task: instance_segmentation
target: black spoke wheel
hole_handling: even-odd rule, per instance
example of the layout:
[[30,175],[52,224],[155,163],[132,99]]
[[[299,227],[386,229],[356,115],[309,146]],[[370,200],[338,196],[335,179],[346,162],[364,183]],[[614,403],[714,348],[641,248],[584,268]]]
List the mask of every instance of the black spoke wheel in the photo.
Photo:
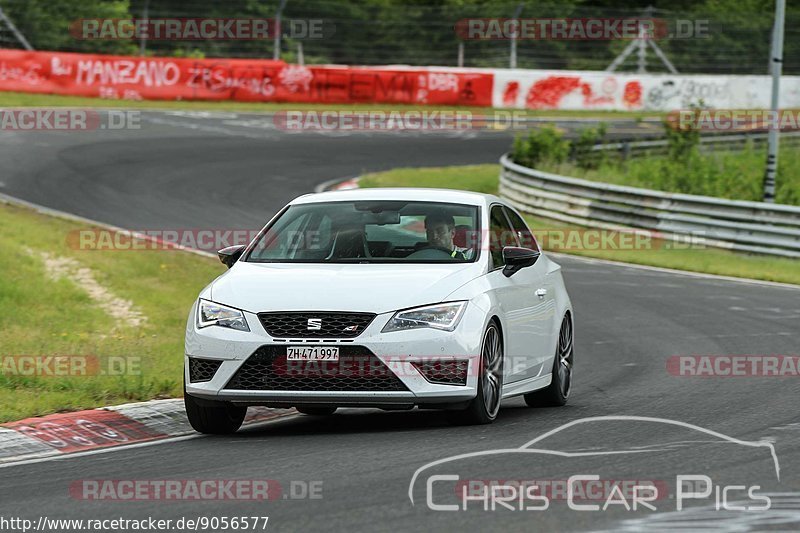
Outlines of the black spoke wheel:
[[553,365],[551,383],[547,388],[524,395],[527,406],[561,406],[565,405],[571,391],[574,362],[574,346],[573,325],[570,315],[566,315],[563,320],[560,328]]
[[452,422],[460,424],[487,424],[493,422],[499,411],[502,398],[503,366],[503,346],[501,334],[497,325],[492,321],[487,328],[482,343],[477,395],[465,410],[447,411]]

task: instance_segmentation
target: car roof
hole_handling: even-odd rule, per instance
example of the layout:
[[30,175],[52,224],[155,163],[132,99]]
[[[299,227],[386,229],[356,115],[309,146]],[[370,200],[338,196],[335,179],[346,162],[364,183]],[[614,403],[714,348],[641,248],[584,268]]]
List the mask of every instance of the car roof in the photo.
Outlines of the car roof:
[[303,204],[340,201],[387,200],[442,202],[484,206],[497,202],[506,203],[494,195],[451,189],[417,188],[364,188],[333,191],[304,195],[293,200],[291,204]]

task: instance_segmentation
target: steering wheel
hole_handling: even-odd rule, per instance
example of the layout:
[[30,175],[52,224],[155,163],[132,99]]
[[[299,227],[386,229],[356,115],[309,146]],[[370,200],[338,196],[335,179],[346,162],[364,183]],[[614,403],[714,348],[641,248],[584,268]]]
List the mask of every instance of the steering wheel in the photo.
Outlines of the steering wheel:
[[425,256],[434,256],[429,258],[435,259],[439,257],[439,253],[444,254],[449,258],[451,258],[452,250],[447,249],[446,247],[431,245],[420,249],[413,253],[407,257],[414,258],[422,258]]

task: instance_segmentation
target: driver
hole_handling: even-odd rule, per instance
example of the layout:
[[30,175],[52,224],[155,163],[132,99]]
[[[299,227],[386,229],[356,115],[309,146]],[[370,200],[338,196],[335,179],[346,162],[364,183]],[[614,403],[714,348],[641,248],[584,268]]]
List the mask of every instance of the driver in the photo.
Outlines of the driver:
[[425,219],[425,226],[427,237],[429,247],[435,247],[444,249],[449,251],[451,257],[456,259],[467,260],[468,249],[460,248],[455,246],[453,241],[455,234],[455,222],[452,216],[440,213],[436,213],[427,216]]

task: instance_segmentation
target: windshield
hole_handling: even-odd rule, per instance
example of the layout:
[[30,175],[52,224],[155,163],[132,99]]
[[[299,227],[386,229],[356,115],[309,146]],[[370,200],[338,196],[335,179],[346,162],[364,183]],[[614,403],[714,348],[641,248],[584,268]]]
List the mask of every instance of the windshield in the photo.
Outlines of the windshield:
[[252,262],[341,263],[453,263],[475,262],[479,254],[479,244],[474,236],[479,235],[479,208],[475,206],[446,203],[394,201],[351,201],[292,205],[260,236],[246,260]]

